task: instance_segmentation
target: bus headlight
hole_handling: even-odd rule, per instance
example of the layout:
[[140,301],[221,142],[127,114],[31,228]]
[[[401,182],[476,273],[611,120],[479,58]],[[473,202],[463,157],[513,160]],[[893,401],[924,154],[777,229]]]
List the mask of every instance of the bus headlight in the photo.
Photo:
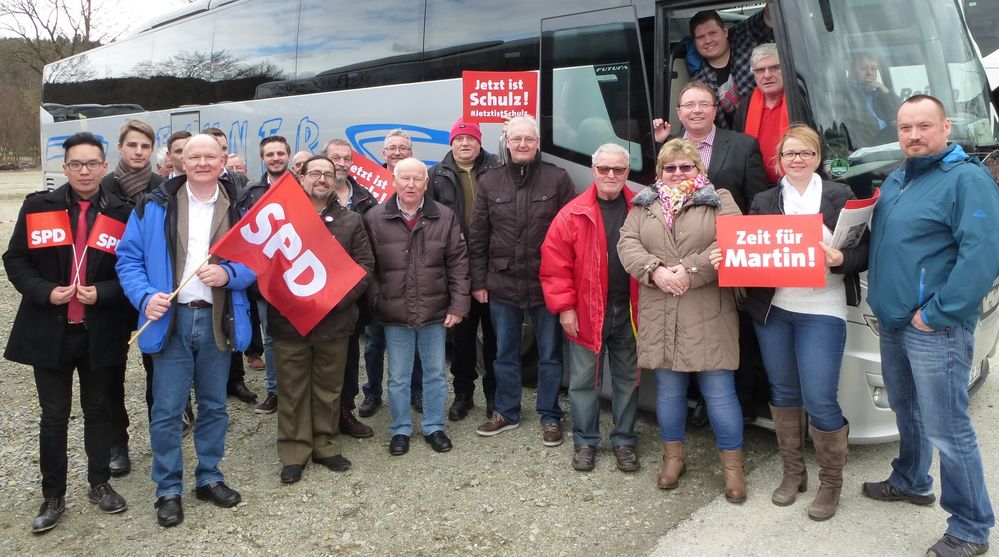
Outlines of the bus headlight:
[[874,335],[879,337],[879,323],[876,317],[873,315],[864,314],[863,316],[866,323],[869,328],[870,328]]

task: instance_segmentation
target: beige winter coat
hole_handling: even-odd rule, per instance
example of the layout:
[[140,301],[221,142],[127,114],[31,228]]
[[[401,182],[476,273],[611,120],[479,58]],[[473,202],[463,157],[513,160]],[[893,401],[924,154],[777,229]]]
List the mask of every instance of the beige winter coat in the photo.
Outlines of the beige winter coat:
[[[635,207],[629,214],[622,229],[618,248],[620,259],[627,272],[639,281],[638,350],[638,363],[641,368],[651,369],[664,368],[679,371],[735,370],[739,363],[738,315],[732,289],[717,287],[717,273],[709,263],[709,252],[716,247],[715,218],[721,215],[741,215],[740,210],[727,190],[708,185],[695,193],[674,219],[673,230],[666,227],[661,201],[653,188],[647,188],[633,198]],[[660,265],[670,267],[681,263],[690,271],[691,286],[682,296],[675,296],[659,289],[650,279],[650,272]]]

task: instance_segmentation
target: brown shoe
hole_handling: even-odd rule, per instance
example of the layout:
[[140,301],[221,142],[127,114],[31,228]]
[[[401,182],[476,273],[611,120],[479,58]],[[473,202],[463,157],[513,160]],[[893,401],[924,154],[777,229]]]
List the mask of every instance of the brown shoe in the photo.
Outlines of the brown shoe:
[[658,488],[667,490],[676,489],[679,485],[679,477],[683,475],[685,471],[684,452],[684,446],[682,441],[663,442],[664,454],[663,465],[658,476]]
[[560,424],[556,423],[542,425],[542,441],[544,446],[549,447],[555,447],[561,445],[564,440]]
[[339,426],[340,431],[354,438],[368,438],[373,436],[373,429],[359,421],[355,417],[352,409],[348,408],[342,406],[340,411]]
[[476,431],[481,436],[494,436],[505,431],[519,427],[519,422],[512,423],[507,421],[497,412],[493,412],[493,413],[489,420],[479,426]]
[[783,476],[780,484],[772,494],[772,502],[778,506],[787,506],[794,503],[798,492],[804,493],[807,489],[807,473],[803,453],[805,426],[805,415],[801,407],[778,407],[770,406],[781,457],[783,464]]
[[612,449],[617,461],[617,468],[623,472],[637,472],[641,467],[637,457],[636,448],[634,445],[614,445]]
[[595,462],[596,446],[592,445],[574,445],[574,453],[572,461],[572,467],[578,471],[592,471],[595,467]]
[[266,364],[264,360],[261,356],[257,355],[249,355],[246,357],[249,367],[255,370],[262,370],[266,368]]
[[816,453],[816,459],[820,467],[819,475],[820,486],[813,502],[808,509],[808,515],[813,520],[820,521],[827,520],[836,514],[842,486],[842,473],[848,457],[848,441],[849,425],[845,424],[842,428],[832,432],[821,431],[813,427],[809,428]]
[[738,504],[743,503],[746,499],[747,495],[743,462],[743,453],[741,448],[736,450],[724,450],[720,451],[725,489],[724,493],[726,499],[731,503]]

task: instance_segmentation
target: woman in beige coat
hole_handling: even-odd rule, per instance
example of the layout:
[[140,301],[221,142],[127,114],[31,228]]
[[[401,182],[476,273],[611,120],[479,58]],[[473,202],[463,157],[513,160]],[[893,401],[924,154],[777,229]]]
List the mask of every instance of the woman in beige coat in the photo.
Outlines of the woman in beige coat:
[[622,227],[618,250],[623,266],[640,284],[638,326],[638,367],[656,370],[657,414],[665,455],[658,481],[660,489],[675,489],[685,469],[683,444],[687,407],[687,388],[690,377],[696,377],[707,404],[709,418],[718,442],[723,468],[726,499],[740,504],[746,496],[742,459],[743,419],[734,384],[734,371],[739,363],[738,316],[732,290],[718,288],[717,275],[708,258],[715,245],[715,218],[720,215],[742,214],[728,191],[716,188],[706,179],[706,171],[694,142],[677,139],[665,143],[657,158],[657,182],[634,197],[634,207]]

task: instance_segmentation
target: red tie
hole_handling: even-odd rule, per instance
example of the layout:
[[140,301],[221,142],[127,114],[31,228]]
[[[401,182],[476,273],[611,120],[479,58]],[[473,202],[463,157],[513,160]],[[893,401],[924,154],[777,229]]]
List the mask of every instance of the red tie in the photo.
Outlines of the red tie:
[[[79,212],[74,238],[75,266],[71,274],[71,284],[76,282],[78,270],[80,275],[79,284],[85,284],[86,268],[86,256],[85,252],[88,239],[88,232],[87,213],[91,202],[86,200],[78,200]],[[68,307],[68,320],[72,323],[79,323],[84,321],[85,315],[84,306],[75,295],[70,301]]]

